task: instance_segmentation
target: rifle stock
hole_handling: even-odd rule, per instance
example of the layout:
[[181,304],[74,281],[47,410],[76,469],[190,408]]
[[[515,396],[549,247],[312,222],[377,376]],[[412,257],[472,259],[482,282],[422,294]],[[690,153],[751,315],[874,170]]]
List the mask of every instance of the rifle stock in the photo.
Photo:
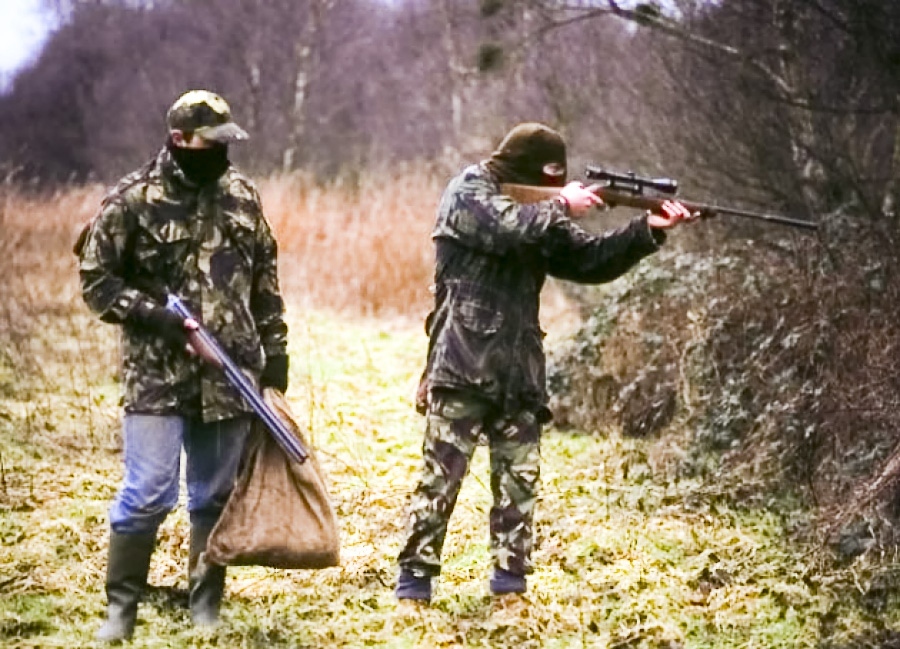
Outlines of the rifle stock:
[[[610,207],[623,206],[646,210],[657,211],[665,200],[677,200],[690,211],[709,218],[718,214],[745,217],[815,231],[819,225],[813,222],[762,212],[758,212],[702,203],[670,197],[654,196],[613,189],[601,184],[594,184],[586,188],[601,198]],[[501,184],[501,191],[520,203],[532,203],[551,199],[558,196],[561,188],[515,184]]]

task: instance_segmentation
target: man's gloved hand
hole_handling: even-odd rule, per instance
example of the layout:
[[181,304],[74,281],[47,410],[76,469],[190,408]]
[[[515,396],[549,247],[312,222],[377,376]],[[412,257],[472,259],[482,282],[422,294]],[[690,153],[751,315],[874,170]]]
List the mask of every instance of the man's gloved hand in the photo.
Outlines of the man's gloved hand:
[[278,355],[267,358],[265,366],[260,377],[260,388],[272,387],[285,394],[288,387],[288,375],[289,357],[286,355]]
[[188,331],[185,326],[185,319],[161,306],[146,302],[142,302],[128,314],[127,320],[133,323],[142,329],[165,340],[169,346],[183,351],[188,341]]

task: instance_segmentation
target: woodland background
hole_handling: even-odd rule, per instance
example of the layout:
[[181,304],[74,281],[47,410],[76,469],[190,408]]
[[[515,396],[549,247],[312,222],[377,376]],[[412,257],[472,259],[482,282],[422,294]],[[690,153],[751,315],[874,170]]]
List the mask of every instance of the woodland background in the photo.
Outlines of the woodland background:
[[[32,65],[18,74],[0,102],[0,270],[7,279],[0,290],[0,355],[4,394],[21,394],[28,376],[42,376],[31,347],[35,332],[53,318],[82,308],[71,284],[70,234],[93,211],[104,187],[154,154],[164,138],[164,110],[186,88],[210,88],[226,97],[252,140],[233,149],[233,159],[258,179],[282,249],[282,280],[295,308],[331,309],[342,317],[420,320],[428,310],[431,252],[427,239],[434,206],[444,183],[460,166],[485,156],[513,123],[542,120],[562,131],[569,142],[570,175],[577,177],[586,163],[678,179],[687,198],[788,214],[820,224],[815,234],[725,216],[677,231],[664,250],[621,280],[602,288],[551,284],[574,319],[570,336],[550,339],[550,381],[558,427],[648,439],[655,476],[698,479],[738,504],[800,502],[811,518],[790,528],[799,543],[822,543],[839,565],[865,566],[871,579],[856,589],[884,605],[894,588],[899,504],[890,459],[897,440],[900,327],[897,245],[900,229],[900,3],[871,0],[673,0],[660,4],[622,1],[454,0],[58,0],[47,5],[60,14],[60,26]],[[601,228],[629,215],[616,210],[589,225]],[[892,631],[876,624],[871,646],[883,646]]]

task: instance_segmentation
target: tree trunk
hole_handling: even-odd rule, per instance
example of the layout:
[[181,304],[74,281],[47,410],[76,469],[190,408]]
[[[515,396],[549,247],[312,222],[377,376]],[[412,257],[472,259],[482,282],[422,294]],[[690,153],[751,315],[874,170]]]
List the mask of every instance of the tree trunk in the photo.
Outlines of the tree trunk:
[[286,147],[282,156],[282,171],[287,173],[298,167],[303,161],[299,159],[298,153],[304,144],[308,131],[308,110],[310,82],[319,66],[319,54],[316,38],[321,29],[325,17],[334,5],[334,0],[313,0],[309,3],[307,19],[294,45],[294,55],[296,66],[293,81],[293,93],[292,104],[289,112],[291,128]]

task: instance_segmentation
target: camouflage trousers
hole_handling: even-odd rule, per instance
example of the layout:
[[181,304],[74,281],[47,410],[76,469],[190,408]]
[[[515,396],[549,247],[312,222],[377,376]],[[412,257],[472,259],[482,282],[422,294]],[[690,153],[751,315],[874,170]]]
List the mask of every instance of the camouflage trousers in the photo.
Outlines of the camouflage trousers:
[[521,412],[514,415],[498,414],[486,404],[471,398],[445,395],[433,398],[428,410],[423,450],[424,472],[412,498],[407,541],[399,556],[400,566],[418,576],[434,576],[440,573],[440,559],[450,517],[479,438],[486,438],[490,453],[491,487],[493,503],[490,513],[490,546],[494,565],[522,576],[531,572],[534,506],[539,485],[540,459],[539,447],[541,426],[532,412]]

